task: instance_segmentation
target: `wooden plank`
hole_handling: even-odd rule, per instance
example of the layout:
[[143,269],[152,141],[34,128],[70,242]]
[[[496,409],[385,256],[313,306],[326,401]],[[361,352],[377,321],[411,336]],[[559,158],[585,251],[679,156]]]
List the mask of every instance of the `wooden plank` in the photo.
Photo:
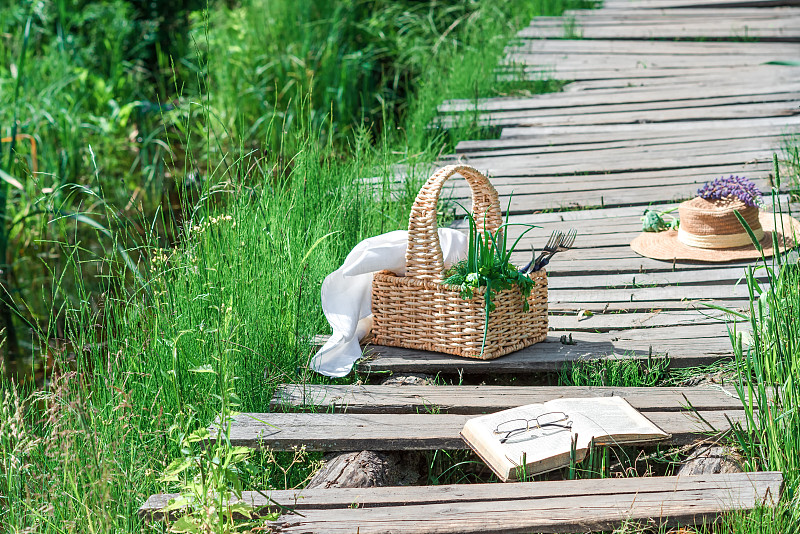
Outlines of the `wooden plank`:
[[[611,104],[660,103],[665,104],[669,102],[691,100],[701,101],[705,99],[736,98],[752,100],[760,96],[796,94],[800,83],[795,82],[753,86],[745,85],[721,85],[693,84],[667,92],[647,87],[635,87],[624,90],[599,90],[587,92],[559,92],[519,98],[506,97],[474,100],[460,99],[446,101],[438,107],[439,113],[457,113],[467,111],[515,111],[583,106],[606,106]],[[590,65],[594,58],[588,56],[586,60]]]
[[[595,314],[591,316],[581,316],[577,314],[567,315],[559,315],[551,314],[549,318],[549,328],[554,331],[568,331],[607,332],[615,330],[637,328],[647,328],[690,325],[718,325],[723,321],[736,322],[743,322],[744,320],[710,308],[705,310],[689,311],[668,311],[662,310],[645,313],[638,312],[624,313]],[[746,329],[742,325],[738,328]]]
[[749,7],[757,7],[762,8],[788,6],[800,6],[800,0],[604,0],[603,5],[603,9],[628,9],[632,7],[636,7],[642,9],[668,9],[681,8],[688,9],[697,8],[720,7],[738,8]]
[[628,388],[593,386],[586,387],[544,386],[438,386],[320,385],[281,384],[277,389],[270,404],[270,411],[292,411],[309,408],[328,412],[332,410],[344,413],[422,413],[485,414],[528,404],[543,403],[553,399],[621,396],[639,411],[679,412],[690,406],[702,411],[733,410],[741,409],[742,404],[732,386],[725,393],[721,388],[698,387],[669,388],[651,387],[634,387]]
[[[533,211],[571,209],[590,207],[606,207],[648,205],[656,203],[670,202],[687,200],[696,196],[698,186],[715,176],[707,175],[701,180],[685,184],[642,187],[630,187],[614,188],[611,181],[589,182],[585,185],[576,185],[572,187],[541,185],[507,185],[500,197],[501,203],[511,215],[525,214]],[[740,165],[736,171],[731,164],[731,174],[744,174],[751,177],[759,188],[769,189],[769,181],[758,178]],[[449,198],[463,202],[472,198],[468,191],[452,189]],[[622,181],[627,173],[622,172],[613,174]],[[636,236],[626,235],[621,237],[631,239]],[[520,230],[515,230],[511,235],[516,235]],[[590,186],[590,190],[583,189]]]
[[626,9],[616,9],[612,10],[600,9],[566,10],[561,16],[539,16],[534,18],[530,25],[548,24],[553,25],[561,24],[566,19],[582,24],[586,23],[615,22],[625,23],[634,22],[658,23],[662,22],[679,22],[712,21],[716,20],[720,22],[735,21],[742,19],[758,21],[775,21],[796,18],[800,18],[800,9],[790,7],[766,9],[762,8],[732,8],[728,9],[718,7],[703,9],[685,9],[675,8],[659,11],[645,10],[634,7]]
[[[597,495],[629,495],[681,491],[714,491],[732,487],[734,494],[740,486],[759,487],[766,484],[772,497],[778,498],[782,477],[778,472],[744,473],[673,477],[620,478],[599,480],[545,481],[498,484],[494,483],[446,485],[419,487],[333,488],[300,489],[260,492],[250,491],[244,492],[240,501],[257,510],[270,507],[275,502],[299,511],[348,508],[355,504],[360,508],[432,504],[481,502],[489,500],[499,501],[545,499],[557,497],[593,497]],[[179,494],[158,494],[150,497],[139,509],[139,516],[145,520],[159,520],[165,517],[160,511]]]
[[308,533],[317,532],[329,534],[347,533],[372,534],[391,532],[400,534],[445,533],[490,533],[569,532],[611,531],[625,521],[637,521],[666,526],[681,524],[710,524],[723,512],[742,509],[751,509],[780,490],[779,482],[756,484],[750,483],[721,489],[676,491],[672,489],[665,492],[629,494],[625,496],[597,494],[578,497],[554,497],[550,499],[492,500],[488,502],[454,503],[365,508],[346,508],[331,510],[310,510],[301,517],[285,516],[275,531],[283,533]]
[[[680,154],[671,154],[655,155],[651,158],[628,158],[621,160],[608,159],[583,161],[579,160],[572,162],[562,160],[548,161],[536,156],[503,159],[488,165],[486,161],[469,161],[481,171],[487,171],[494,177],[512,177],[551,176],[563,174],[568,175],[583,173],[591,174],[676,169],[695,167],[708,167],[726,165],[742,165],[750,162],[757,163],[772,162],[773,150],[761,149],[718,154],[698,155],[692,157],[691,161],[680,157]],[[658,199],[659,202],[683,199]],[[622,150],[613,152],[623,154]]]
[[[706,304],[719,306],[742,313],[748,313],[749,309],[748,301],[742,300],[735,301],[730,300],[693,299],[682,301],[642,301],[630,303],[600,303],[596,302],[550,303],[549,310],[550,314],[570,314],[574,316],[581,311],[587,310],[597,314],[611,314],[619,312],[628,313],[645,313],[692,310],[703,312],[708,310]],[[574,332],[581,329],[573,329]]]
[[[730,139],[735,140],[746,136],[749,132],[733,132],[728,129],[701,130],[689,131],[673,134],[663,131],[641,132],[629,132],[620,131],[607,135],[592,132],[568,134],[555,134],[551,136],[535,136],[463,141],[456,146],[457,154],[471,154],[476,156],[505,155],[522,155],[545,150],[571,152],[569,151],[642,146],[654,146],[666,144],[691,144]],[[773,139],[777,147],[785,138],[773,128],[760,130],[752,129],[753,139]]]
[[[619,289],[648,287],[652,288],[675,285],[686,286],[691,286],[694,291],[705,291],[708,285],[718,285],[728,287],[740,281],[744,286],[745,271],[742,267],[726,268],[716,268],[712,265],[704,269],[656,273],[636,273],[614,274],[599,272],[595,275],[561,276],[553,276],[548,282],[549,290],[558,292],[571,289]],[[755,273],[757,278],[767,276],[762,273]],[[662,299],[666,300],[667,296],[663,295]]]
[[623,26],[610,23],[606,25],[592,25],[584,24],[571,33],[564,26],[544,27],[528,27],[518,32],[518,37],[530,39],[557,38],[572,38],[576,35],[583,39],[640,39],[653,40],[657,39],[672,40],[735,40],[754,39],[771,42],[800,42],[800,37],[797,30],[798,20],[788,20],[764,22],[755,20],[741,20],[725,24],[711,20],[700,23],[679,23],[654,25],[645,23],[638,25],[627,25]]
[[[541,113],[517,115],[508,111],[506,116],[500,113],[477,118],[478,123],[485,125],[509,127],[516,126],[543,126],[556,125],[560,126],[621,125],[648,123],[669,123],[683,121],[695,122],[700,116],[705,120],[723,120],[791,117],[800,114],[796,101],[735,104],[717,106],[643,110],[634,110],[614,112],[606,112],[602,110],[576,110],[572,114],[569,109],[560,109],[558,114]],[[440,116],[436,124],[441,127],[449,127],[458,124],[458,117]],[[625,71],[624,76],[629,78],[632,73]]]
[[527,126],[514,128],[508,127],[502,129],[501,138],[529,136],[541,136],[579,133],[605,133],[610,136],[623,131],[628,135],[634,132],[659,132],[669,131],[673,133],[698,130],[705,128],[729,128],[772,127],[779,134],[796,131],[800,123],[800,115],[781,117],[764,117],[744,119],[716,120],[708,120],[699,116],[696,121],[660,122],[633,124],[574,125]]
[[[660,88],[667,92],[684,87],[700,84],[734,85],[732,78],[736,79],[743,74],[724,70],[702,70],[701,72],[683,73],[679,76],[674,76],[650,78],[623,78],[571,81],[562,88],[563,93],[571,93],[601,91],[616,89],[625,90],[631,89]],[[795,79],[793,67],[781,67],[777,68],[770,66],[769,68],[763,67],[748,68],[748,75],[756,79],[762,78],[764,83],[769,84],[785,83]],[[520,79],[511,75],[499,74],[498,78],[512,81]]]
[[[666,354],[669,358],[671,367],[676,368],[706,365],[731,356],[731,343],[727,335],[723,335],[719,332],[703,331],[695,338],[689,337],[698,326],[683,326],[674,328],[661,328],[647,329],[646,339],[633,339],[636,330],[597,333],[572,332],[572,345],[562,343],[560,332],[549,336],[545,341],[497,359],[489,361],[463,358],[437,353],[392,347],[368,346],[366,358],[360,361],[358,367],[361,372],[410,372],[454,374],[528,374],[559,371],[569,362],[597,359],[647,361],[653,357]],[[607,306],[608,302],[595,302],[598,308]],[[680,337],[668,337],[675,334]]]
[[[681,56],[686,55],[710,55],[725,56],[729,55],[744,56],[780,56],[796,54],[799,45],[792,43],[740,42],[704,42],[699,47],[697,42],[677,41],[650,41],[606,40],[556,39],[558,40],[518,40],[506,47],[506,51],[513,52],[563,54],[580,54],[590,56],[595,54],[656,55]],[[741,81],[747,84],[747,79]]]
[[[231,445],[284,451],[305,446],[306,450],[332,452],[371,450],[381,451],[398,450],[458,450],[468,448],[458,434],[470,416],[461,414],[390,414],[254,413],[241,413],[233,417],[229,437]],[[713,410],[715,411],[646,412],[650,420],[672,436],[668,442],[672,444],[686,444],[704,435],[729,429],[730,422],[744,422],[744,410]],[[211,427],[212,440],[217,435],[216,427]]]

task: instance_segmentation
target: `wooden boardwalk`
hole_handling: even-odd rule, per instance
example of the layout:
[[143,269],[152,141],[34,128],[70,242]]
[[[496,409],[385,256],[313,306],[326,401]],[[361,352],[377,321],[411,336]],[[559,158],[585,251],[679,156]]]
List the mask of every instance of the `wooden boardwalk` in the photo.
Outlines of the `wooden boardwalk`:
[[[535,19],[507,49],[507,63],[531,79],[554,78],[570,81],[561,93],[445,103],[441,106],[441,126],[454,125],[465,113],[501,130],[498,139],[463,141],[452,158],[488,172],[514,222],[541,226],[524,237],[515,261],[527,263],[529,244],[540,248],[552,230],[579,229],[575,248],[556,257],[548,267],[551,335],[545,342],[490,362],[388,347],[371,347],[358,368],[365,373],[421,372],[442,375],[513,376],[561,370],[567,362],[590,359],[651,359],[665,354],[673,367],[695,367],[731,357],[728,315],[706,307],[707,302],[741,310],[748,306],[748,289],[741,283],[746,262],[715,265],[656,261],[636,255],[628,244],[641,230],[640,217],[646,207],[667,208],[694,196],[700,184],[722,175],[746,175],[766,190],[773,185],[772,154],[781,152],[784,135],[800,132],[800,67],[790,64],[800,59],[800,0],[606,0],[604,8]],[[287,514],[272,526],[279,532],[581,532],[612,529],[625,520],[683,524],[712,520],[722,512],[774,501],[781,489],[780,473],[744,474],[400,488],[315,489],[271,492],[269,497],[301,511],[303,516]],[[465,448],[458,432],[470,416],[557,398],[620,395],[672,435],[672,443],[685,443],[729,429],[731,423],[745,420],[741,404],[731,387],[658,388],[475,386],[286,385],[278,389],[268,414],[238,414],[231,429],[231,443],[286,451],[297,445],[328,452],[362,450],[405,451]],[[156,518],[170,495],[155,495],[139,511],[144,518]],[[451,181],[450,196],[464,201],[470,196],[465,182]],[[247,492],[242,500],[258,509],[269,506],[262,494]]]

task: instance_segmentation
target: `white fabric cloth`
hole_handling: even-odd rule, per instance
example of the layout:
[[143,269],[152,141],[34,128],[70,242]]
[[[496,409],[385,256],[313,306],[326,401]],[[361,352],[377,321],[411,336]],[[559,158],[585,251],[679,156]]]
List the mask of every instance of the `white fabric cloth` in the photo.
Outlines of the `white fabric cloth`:
[[[372,326],[371,295],[373,273],[386,269],[405,276],[405,254],[407,246],[407,231],[398,230],[366,239],[358,244],[348,255],[342,267],[327,276],[322,284],[321,295],[323,311],[332,329],[332,335],[311,361],[311,368],[321,374],[334,377],[342,377],[350,372],[354,363],[362,354],[359,341],[368,334]],[[467,256],[468,237],[460,231],[446,228],[438,230],[446,268]]]

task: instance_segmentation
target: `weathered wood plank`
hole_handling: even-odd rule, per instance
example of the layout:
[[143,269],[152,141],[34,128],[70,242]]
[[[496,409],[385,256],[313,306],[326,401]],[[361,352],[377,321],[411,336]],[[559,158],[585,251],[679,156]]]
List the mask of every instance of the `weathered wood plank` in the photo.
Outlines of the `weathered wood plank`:
[[269,408],[274,411],[291,411],[307,408],[348,413],[424,413],[428,412],[462,414],[477,414],[490,413],[522,405],[540,403],[562,398],[622,396],[635,408],[643,412],[659,411],[663,412],[682,411],[689,405],[700,411],[733,410],[741,409],[742,404],[734,389],[730,386],[728,395],[719,388],[699,387],[668,388],[654,387],[634,387],[626,388],[591,386],[587,387],[541,386],[516,387],[512,386],[413,386],[345,385],[309,385],[283,384],[277,389]]
[[539,16],[533,19],[530,26],[543,25],[558,25],[563,23],[563,19],[567,18],[581,24],[588,23],[616,22],[625,23],[644,22],[648,23],[673,22],[719,22],[736,21],[740,19],[759,21],[772,21],[784,19],[800,18],[800,9],[790,7],[766,9],[762,8],[722,8],[718,7],[685,9],[675,8],[658,11],[640,9],[631,5],[628,9],[572,9],[564,11],[563,15],[555,16]]
[[[514,54],[507,57],[509,67],[498,67],[497,71],[498,77],[514,76],[518,78],[523,71],[526,79],[551,79],[568,80],[574,83],[597,80],[632,79],[643,79],[662,78],[661,82],[671,82],[678,85],[682,77],[695,76],[733,76],[742,75],[753,69],[758,68],[759,63],[742,59],[733,59],[715,62],[712,56],[706,59],[702,56],[683,56],[694,60],[684,61],[651,58],[644,60],[633,57],[627,58],[620,56],[615,60],[610,59],[593,67],[584,60],[568,58],[564,60],[551,56],[533,58],[525,55]],[[782,59],[780,57],[762,59],[761,64]]]
[[[557,125],[561,127],[567,126],[616,125],[626,125],[646,123],[667,123],[685,121],[695,122],[699,116],[709,120],[722,120],[789,117],[800,114],[795,100],[790,101],[723,105],[716,106],[635,110],[612,112],[581,110],[572,111],[568,108],[557,109],[558,114],[545,113],[544,110],[534,113],[523,113],[501,112],[490,114],[485,117],[478,117],[478,122],[485,125],[509,127],[516,126],[540,126]],[[437,121],[437,126],[450,127],[458,123],[458,117],[448,115],[440,117]],[[625,71],[625,77],[630,79],[632,72]]]
[[[646,329],[646,335],[639,335],[635,329],[613,332],[562,332],[567,337],[571,334],[572,344],[562,343],[561,332],[551,335],[544,341],[495,360],[466,359],[444,354],[393,347],[369,346],[366,351],[366,357],[359,362],[358,367],[361,372],[372,373],[389,371],[397,373],[408,372],[455,374],[500,374],[519,373],[528,374],[559,371],[569,362],[606,359],[617,360],[647,361],[655,356],[667,355],[673,368],[707,365],[732,356],[731,343],[725,329],[714,325],[693,325],[687,326]],[[598,312],[613,304],[606,301],[595,302]],[[636,304],[617,303],[625,309],[637,309]],[[580,303],[581,309],[587,309],[587,303]],[[714,326],[710,331],[706,326]]]
[[756,7],[761,8],[791,6],[800,6],[800,0],[605,0],[603,3],[603,9],[627,9],[634,7],[645,9],[668,9],[681,8],[685,9],[717,7],[737,8]]
[[[739,42],[704,42],[700,47],[697,42],[677,41],[652,41],[602,40],[558,39],[556,40],[524,40],[512,42],[506,49],[507,52],[543,53],[558,54],[580,54],[590,56],[595,54],[656,55],[681,56],[686,55],[714,55],[721,56],[734,55],[739,56],[790,55],[797,52],[798,45],[793,43]],[[747,84],[747,79],[741,81]]]
[[501,133],[501,138],[566,134],[597,133],[612,136],[619,132],[625,132],[629,134],[636,132],[662,132],[667,131],[674,134],[678,132],[694,131],[706,128],[718,129],[723,128],[736,128],[767,127],[774,128],[777,133],[784,133],[788,131],[794,131],[800,124],[800,116],[750,118],[748,119],[709,120],[704,117],[698,116],[694,121],[660,122],[633,124],[573,125],[563,125],[512,127],[505,127]]
[[[240,413],[231,422],[229,438],[232,445],[259,448],[265,447],[279,451],[305,446],[307,450],[331,452],[370,450],[384,451],[397,450],[457,450],[467,448],[459,433],[470,416],[459,414],[388,414],[254,413]],[[646,412],[650,420],[672,436],[668,443],[685,444],[709,433],[727,430],[732,422],[744,422],[744,410],[713,410],[715,411]],[[212,427],[212,440],[216,435],[216,429]]]
[[639,132],[582,133],[566,133],[541,136],[534,135],[481,140],[461,141],[456,148],[457,154],[471,154],[477,156],[521,155],[543,151],[558,151],[569,152],[579,150],[632,147],[637,146],[656,146],[666,144],[690,144],[731,139],[740,139],[749,134],[758,139],[774,139],[778,146],[785,136],[771,127],[763,129],[753,128],[746,132],[739,132],[728,129],[701,129],[673,134],[667,131]]
[[[660,103],[664,105],[677,101],[694,101],[701,102],[707,99],[743,99],[751,102],[756,96],[765,97],[792,94],[796,92],[800,86],[798,82],[791,81],[767,85],[727,85],[691,84],[666,92],[647,87],[634,87],[622,90],[603,89],[586,92],[565,92],[549,93],[528,97],[513,98],[509,97],[474,100],[448,100],[438,107],[440,113],[458,113],[466,111],[514,111],[593,106],[601,106],[643,103]],[[584,61],[591,66],[591,61],[603,59],[589,56]],[[735,103],[740,100],[730,100]],[[637,61],[633,55],[632,60]],[[800,54],[800,49],[795,53]]]
[[512,533],[581,531],[611,531],[624,521],[642,521],[654,525],[705,524],[713,522],[722,512],[750,508],[780,492],[780,483],[774,481],[770,483],[740,485],[735,488],[677,491],[629,494],[624,496],[597,494],[587,497],[556,497],[549,499],[494,500],[482,503],[453,503],[328,510],[310,510],[301,517],[284,516],[276,532],[360,533],[366,534],[387,532],[409,534],[436,533]]
[[[498,484],[469,484],[416,487],[341,488],[331,489],[300,489],[263,492],[248,491],[243,494],[241,501],[256,510],[268,508],[276,502],[299,511],[346,508],[356,505],[360,508],[432,504],[544,499],[563,497],[592,497],[596,495],[633,495],[680,491],[713,491],[731,488],[736,492],[740,486],[760,487],[768,485],[763,497],[769,502],[767,490],[775,500],[781,488],[782,476],[777,472],[742,473],[677,477],[622,478],[598,480],[550,481]],[[139,510],[139,516],[146,520],[160,520],[165,516],[160,511],[178,494],[160,494],[150,496]]]

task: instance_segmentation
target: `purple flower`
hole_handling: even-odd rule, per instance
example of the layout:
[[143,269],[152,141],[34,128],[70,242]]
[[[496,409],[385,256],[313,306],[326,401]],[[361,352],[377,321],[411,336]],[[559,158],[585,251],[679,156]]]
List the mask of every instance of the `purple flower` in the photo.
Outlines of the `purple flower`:
[[723,199],[729,197],[736,197],[748,206],[754,206],[762,204],[762,194],[755,184],[750,180],[744,177],[730,175],[728,178],[722,177],[706,183],[698,190],[698,196],[707,200],[714,200]]

